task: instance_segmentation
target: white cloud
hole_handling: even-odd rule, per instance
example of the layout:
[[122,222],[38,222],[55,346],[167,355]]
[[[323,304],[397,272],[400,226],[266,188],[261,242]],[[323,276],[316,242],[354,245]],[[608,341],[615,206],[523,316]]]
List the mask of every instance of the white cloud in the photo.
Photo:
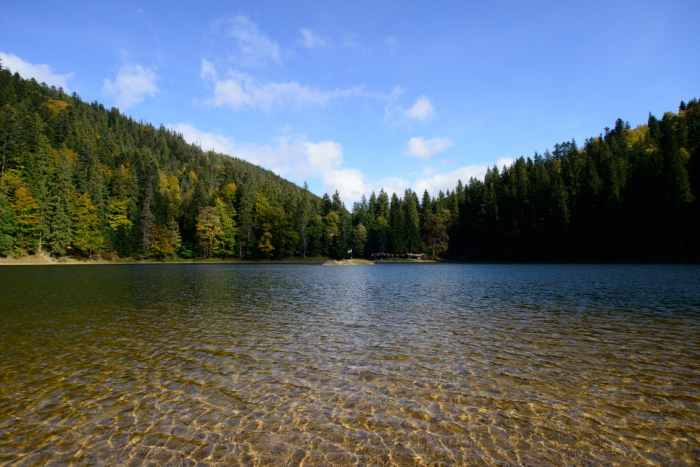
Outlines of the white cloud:
[[436,113],[435,109],[429,98],[424,95],[419,96],[413,105],[407,109],[395,103],[404,92],[402,88],[397,86],[392,91],[388,98],[388,103],[385,108],[385,121],[390,122],[426,121],[435,117]]
[[434,174],[435,172],[434,168],[429,166],[424,166],[420,176],[420,178],[427,178]]
[[423,192],[427,189],[432,198],[436,196],[441,189],[444,193],[448,190],[452,191],[456,188],[458,181],[461,180],[463,184],[467,184],[471,178],[483,179],[487,168],[486,166],[470,166],[466,167],[462,167],[452,172],[437,174],[427,178],[421,178],[415,181],[413,185],[413,190],[421,196]]
[[422,137],[412,137],[409,141],[405,155],[412,157],[417,157],[426,160],[435,155],[444,151],[453,146],[453,142],[448,138],[442,137],[438,137],[426,140]]
[[314,143],[304,143],[308,157],[308,162],[316,169],[322,173],[326,172],[339,165],[342,161],[342,146],[338,143],[330,141],[324,141],[326,142]]
[[304,47],[309,48],[314,48],[323,47],[326,43],[325,39],[324,39],[310,29],[305,28],[301,28],[300,32],[302,36],[302,43]]
[[324,107],[337,100],[358,97],[365,99],[379,101],[393,101],[403,92],[400,87],[396,87],[389,93],[369,91],[362,85],[346,88],[337,88],[329,90],[318,89],[295,81],[279,82],[262,82],[250,74],[234,69],[229,69],[225,78],[219,78],[215,65],[202,58],[200,76],[213,92],[211,96],[202,100],[194,99],[194,103],[198,102],[206,106],[227,107],[236,110],[252,110],[269,112],[279,110],[299,109],[306,107]]
[[13,54],[8,54],[0,51],[0,56],[3,68],[9,69],[13,72],[17,72],[25,79],[33,78],[40,83],[45,83],[50,86],[61,87],[66,91],[68,90],[67,84],[67,80],[75,75],[73,73],[61,74],[55,73],[49,65],[45,64],[32,64],[24,60]]
[[[364,91],[362,86],[343,89],[336,89],[328,91],[315,89],[294,81],[286,82],[260,82],[250,75],[234,70],[230,70],[227,79],[215,81],[213,96],[204,100],[204,104],[214,106],[225,106],[238,110],[257,110],[270,111],[280,109],[296,109],[308,106],[314,106],[323,107],[334,100],[359,95],[372,97],[372,94]],[[209,62],[203,61],[201,74],[208,77],[215,76],[212,71]]]
[[431,102],[425,95],[419,97],[411,108],[405,111],[405,115],[410,119],[423,121],[431,119],[435,116],[435,111],[433,106]]
[[160,91],[156,84],[158,78],[155,72],[150,68],[145,68],[138,64],[133,66],[129,65],[125,65],[120,68],[114,81],[107,79],[103,79],[103,91],[107,94],[115,97],[115,102],[117,107],[124,109],[131,107],[139,103],[147,96],[152,97]]
[[258,26],[245,15],[240,15],[230,19],[227,23],[227,28],[224,34],[225,37],[232,37],[237,41],[240,63],[245,66],[259,67],[264,65],[269,61],[281,63],[280,46],[259,30]]
[[306,161],[296,169],[306,176],[316,176],[321,178],[324,193],[332,194],[337,191],[349,210],[353,202],[360,200],[363,195],[369,197],[372,192],[378,193],[381,188],[391,197],[394,192],[399,196],[403,196],[405,188],[409,186],[409,181],[398,177],[389,177],[374,181],[368,181],[368,177],[360,170],[355,168],[341,168],[343,162],[342,147],[339,143],[327,141],[318,143],[305,142],[306,154]]
[[347,207],[354,201],[358,200],[367,192],[366,177],[360,170],[352,168],[340,168],[343,162],[342,153],[342,146],[338,143],[330,141],[326,141],[318,143],[305,142],[307,167],[302,169],[307,174],[317,174],[321,177],[324,193],[331,194],[337,191]]
[[209,62],[205,59],[202,59],[202,63],[200,75],[201,78],[207,81],[215,81],[219,78],[215,67],[213,63]]
[[358,169],[349,168],[345,169],[331,170],[323,174],[322,180],[325,193],[332,194],[337,190],[341,199],[343,200],[349,210],[352,202],[360,200],[363,194],[366,194],[366,187],[365,182],[366,176]]

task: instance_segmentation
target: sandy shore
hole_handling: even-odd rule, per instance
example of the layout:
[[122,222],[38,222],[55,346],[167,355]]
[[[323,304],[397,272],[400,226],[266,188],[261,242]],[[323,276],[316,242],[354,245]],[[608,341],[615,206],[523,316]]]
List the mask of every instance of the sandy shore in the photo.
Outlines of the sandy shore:
[[324,266],[342,266],[363,265],[370,265],[375,263],[371,261],[360,259],[347,259],[343,260],[333,260],[323,263]]
[[180,260],[176,261],[158,260],[137,260],[126,258],[119,258],[112,260],[100,258],[88,259],[79,259],[67,257],[56,258],[45,254],[41,254],[16,258],[12,256],[4,257],[0,257],[0,266],[11,265],[112,265],[135,264],[313,264],[320,265],[328,260],[324,258],[293,259],[269,261],[267,260],[222,260],[218,259],[208,260],[199,259],[193,260]]

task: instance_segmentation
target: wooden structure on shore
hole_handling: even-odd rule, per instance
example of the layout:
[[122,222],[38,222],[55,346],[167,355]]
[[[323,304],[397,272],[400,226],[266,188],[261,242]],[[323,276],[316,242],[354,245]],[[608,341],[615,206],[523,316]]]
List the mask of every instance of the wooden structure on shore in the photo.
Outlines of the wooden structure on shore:
[[414,259],[421,259],[425,254],[405,253],[394,254],[390,253],[372,253],[371,257],[374,260],[381,260],[387,258],[393,258]]

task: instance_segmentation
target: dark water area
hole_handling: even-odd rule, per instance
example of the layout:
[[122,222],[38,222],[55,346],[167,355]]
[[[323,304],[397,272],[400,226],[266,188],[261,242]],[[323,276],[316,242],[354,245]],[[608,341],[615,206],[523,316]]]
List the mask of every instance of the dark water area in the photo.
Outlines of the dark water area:
[[400,264],[342,267],[307,265],[176,265],[0,266],[0,464],[150,465],[697,465],[700,460],[700,267],[691,265],[570,265]]

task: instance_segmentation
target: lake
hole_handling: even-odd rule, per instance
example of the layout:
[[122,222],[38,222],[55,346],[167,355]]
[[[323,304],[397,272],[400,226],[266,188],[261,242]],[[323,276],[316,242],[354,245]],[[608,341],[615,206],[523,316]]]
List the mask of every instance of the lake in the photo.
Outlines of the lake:
[[700,455],[700,265],[662,265],[393,264],[345,267],[252,264],[182,265],[0,266],[0,464],[151,465],[237,464],[250,465],[697,465]]

